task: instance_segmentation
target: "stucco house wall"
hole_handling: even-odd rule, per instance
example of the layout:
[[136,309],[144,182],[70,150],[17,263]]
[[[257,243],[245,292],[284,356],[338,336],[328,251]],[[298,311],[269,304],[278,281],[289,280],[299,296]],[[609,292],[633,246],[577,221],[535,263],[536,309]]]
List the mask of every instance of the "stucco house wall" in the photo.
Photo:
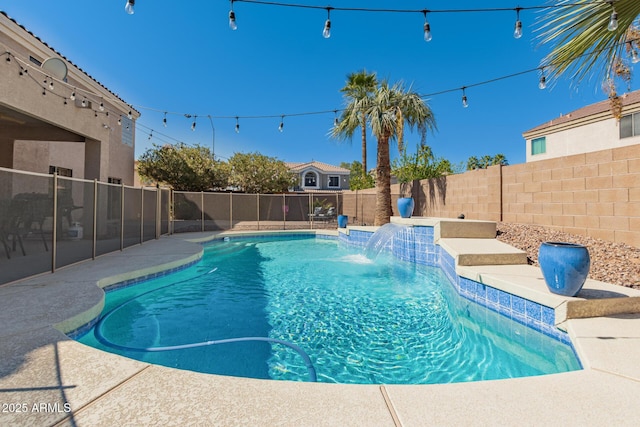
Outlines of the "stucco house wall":
[[[634,136],[621,137],[621,122],[613,116],[609,99],[598,103],[589,105],[568,114],[563,115],[522,134],[526,141],[526,162],[531,162],[591,152],[640,144],[640,128]],[[640,91],[636,91],[621,96],[622,107],[622,117],[640,113]],[[545,152],[533,154],[532,141],[544,138]]]
[[[116,95],[32,33],[4,13],[0,11],[0,58],[3,68],[0,78],[0,166],[9,168],[48,173],[50,166],[72,169],[74,178],[96,179],[105,182],[112,178],[120,179],[124,184],[133,185],[134,173],[135,121],[139,114]],[[54,77],[52,71],[41,66],[51,57],[65,64],[68,71],[66,79]],[[127,117],[131,111],[131,120]]]

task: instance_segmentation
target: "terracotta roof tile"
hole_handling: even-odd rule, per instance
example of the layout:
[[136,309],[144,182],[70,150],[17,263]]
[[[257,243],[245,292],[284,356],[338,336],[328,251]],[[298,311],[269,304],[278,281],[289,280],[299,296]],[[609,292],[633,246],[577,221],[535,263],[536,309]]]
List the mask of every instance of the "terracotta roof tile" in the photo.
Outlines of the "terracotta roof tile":
[[[586,106],[554,119],[541,125],[535,127],[523,133],[528,133],[538,131],[553,126],[566,123],[584,118],[601,113],[606,112],[610,110],[610,103],[608,99],[603,101]],[[632,92],[620,96],[623,107],[626,106],[640,103],[640,90]]]
[[286,162],[287,166],[293,171],[298,172],[303,170],[308,167],[313,167],[323,172],[345,173],[350,173],[350,170],[321,162],[315,161],[302,163],[298,162]]

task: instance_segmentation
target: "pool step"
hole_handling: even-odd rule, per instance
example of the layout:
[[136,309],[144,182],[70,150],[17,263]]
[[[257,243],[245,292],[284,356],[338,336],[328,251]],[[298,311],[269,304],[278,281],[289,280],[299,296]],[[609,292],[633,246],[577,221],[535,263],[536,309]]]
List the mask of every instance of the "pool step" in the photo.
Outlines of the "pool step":
[[456,260],[456,265],[463,266],[488,265],[528,265],[527,253],[495,239],[481,238],[441,238],[437,243]]

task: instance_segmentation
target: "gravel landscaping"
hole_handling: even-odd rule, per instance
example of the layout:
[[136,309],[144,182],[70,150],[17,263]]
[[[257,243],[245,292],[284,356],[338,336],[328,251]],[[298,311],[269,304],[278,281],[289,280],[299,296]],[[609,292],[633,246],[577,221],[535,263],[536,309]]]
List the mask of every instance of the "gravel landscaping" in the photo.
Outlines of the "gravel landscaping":
[[591,268],[589,274],[589,278],[622,286],[640,289],[640,248],[634,247],[620,243],[615,243],[584,236],[575,235],[539,226],[509,223],[497,223],[498,234],[497,239],[517,248],[527,252],[530,264],[537,265],[538,251],[541,243],[545,241],[560,241],[581,244],[588,248],[591,260]]

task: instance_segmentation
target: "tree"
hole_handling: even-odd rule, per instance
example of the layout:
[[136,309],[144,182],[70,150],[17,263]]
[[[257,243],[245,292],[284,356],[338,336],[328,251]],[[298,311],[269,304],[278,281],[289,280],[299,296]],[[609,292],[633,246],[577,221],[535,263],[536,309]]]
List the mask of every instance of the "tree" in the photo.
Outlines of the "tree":
[[393,162],[391,170],[401,183],[405,183],[416,180],[436,178],[445,175],[453,173],[453,168],[451,164],[448,160],[441,158],[436,158],[428,145],[422,144],[417,147],[417,153],[413,155],[408,155],[405,149],[400,157]]
[[[543,44],[553,44],[552,50],[542,61],[541,68],[546,78],[556,78],[565,73],[570,73],[573,82],[578,83],[595,72],[602,78],[604,88],[612,102],[612,109],[615,116],[619,118],[620,108],[614,79],[619,76],[628,82],[631,77],[631,68],[628,63],[630,57],[634,60],[639,56],[638,49],[640,45],[640,32],[634,22],[640,14],[640,1],[634,0],[600,1],[584,0],[573,0],[559,7],[550,8],[541,21],[540,32],[540,39]],[[614,12],[617,18],[617,26],[611,26]]]
[[298,177],[295,173],[291,172],[283,161],[254,152],[255,153],[236,153],[229,159],[228,163],[230,170],[230,184],[247,193],[269,193],[284,192],[294,185],[298,182]]
[[363,173],[364,169],[362,164],[358,161],[354,161],[351,163],[342,162],[340,165],[341,168],[350,169],[350,190],[359,190],[363,189],[372,188],[375,186],[375,182],[374,178],[371,174],[367,173]]
[[[394,140],[398,141],[400,147],[403,137],[405,122],[411,129],[416,128],[421,134],[423,141],[428,130],[436,130],[435,119],[431,110],[420,96],[415,92],[405,89],[401,83],[397,83],[392,86],[385,80],[378,85],[372,95],[362,101],[360,111],[364,111],[371,127],[372,132],[377,140],[376,189],[376,205],[374,225],[382,225],[389,222],[392,213],[390,183],[390,160],[389,143]],[[349,129],[348,125],[341,122],[347,120],[353,120],[352,116],[347,116],[338,124],[337,129]],[[340,132],[334,134],[340,135]]]
[[362,176],[366,181],[367,171],[367,117],[365,109],[365,105],[376,89],[377,85],[376,73],[367,73],[366,70],[348,74],[346,84],[341,90],[347,103],[347,105],[337,125],[332,130],[332,136],[351,139],[357,128],[361,128],[362,152]]
[[508,162],[504,154],[496,154],[495,156],[485,155],[479,159],[474,156],[469,157],[467,161],[466,169],[468,170],[485,169],[490,166],[497,165],[508,165]]
[[183,191],[202,191],[227,188],[228,172],[225,164],[215,160],[207,147],[199,146],[188,146],[184,144],[159,146],[155,144],[140,156],[138,163],[138,172],[142,178],[171,186],[174,190]]

